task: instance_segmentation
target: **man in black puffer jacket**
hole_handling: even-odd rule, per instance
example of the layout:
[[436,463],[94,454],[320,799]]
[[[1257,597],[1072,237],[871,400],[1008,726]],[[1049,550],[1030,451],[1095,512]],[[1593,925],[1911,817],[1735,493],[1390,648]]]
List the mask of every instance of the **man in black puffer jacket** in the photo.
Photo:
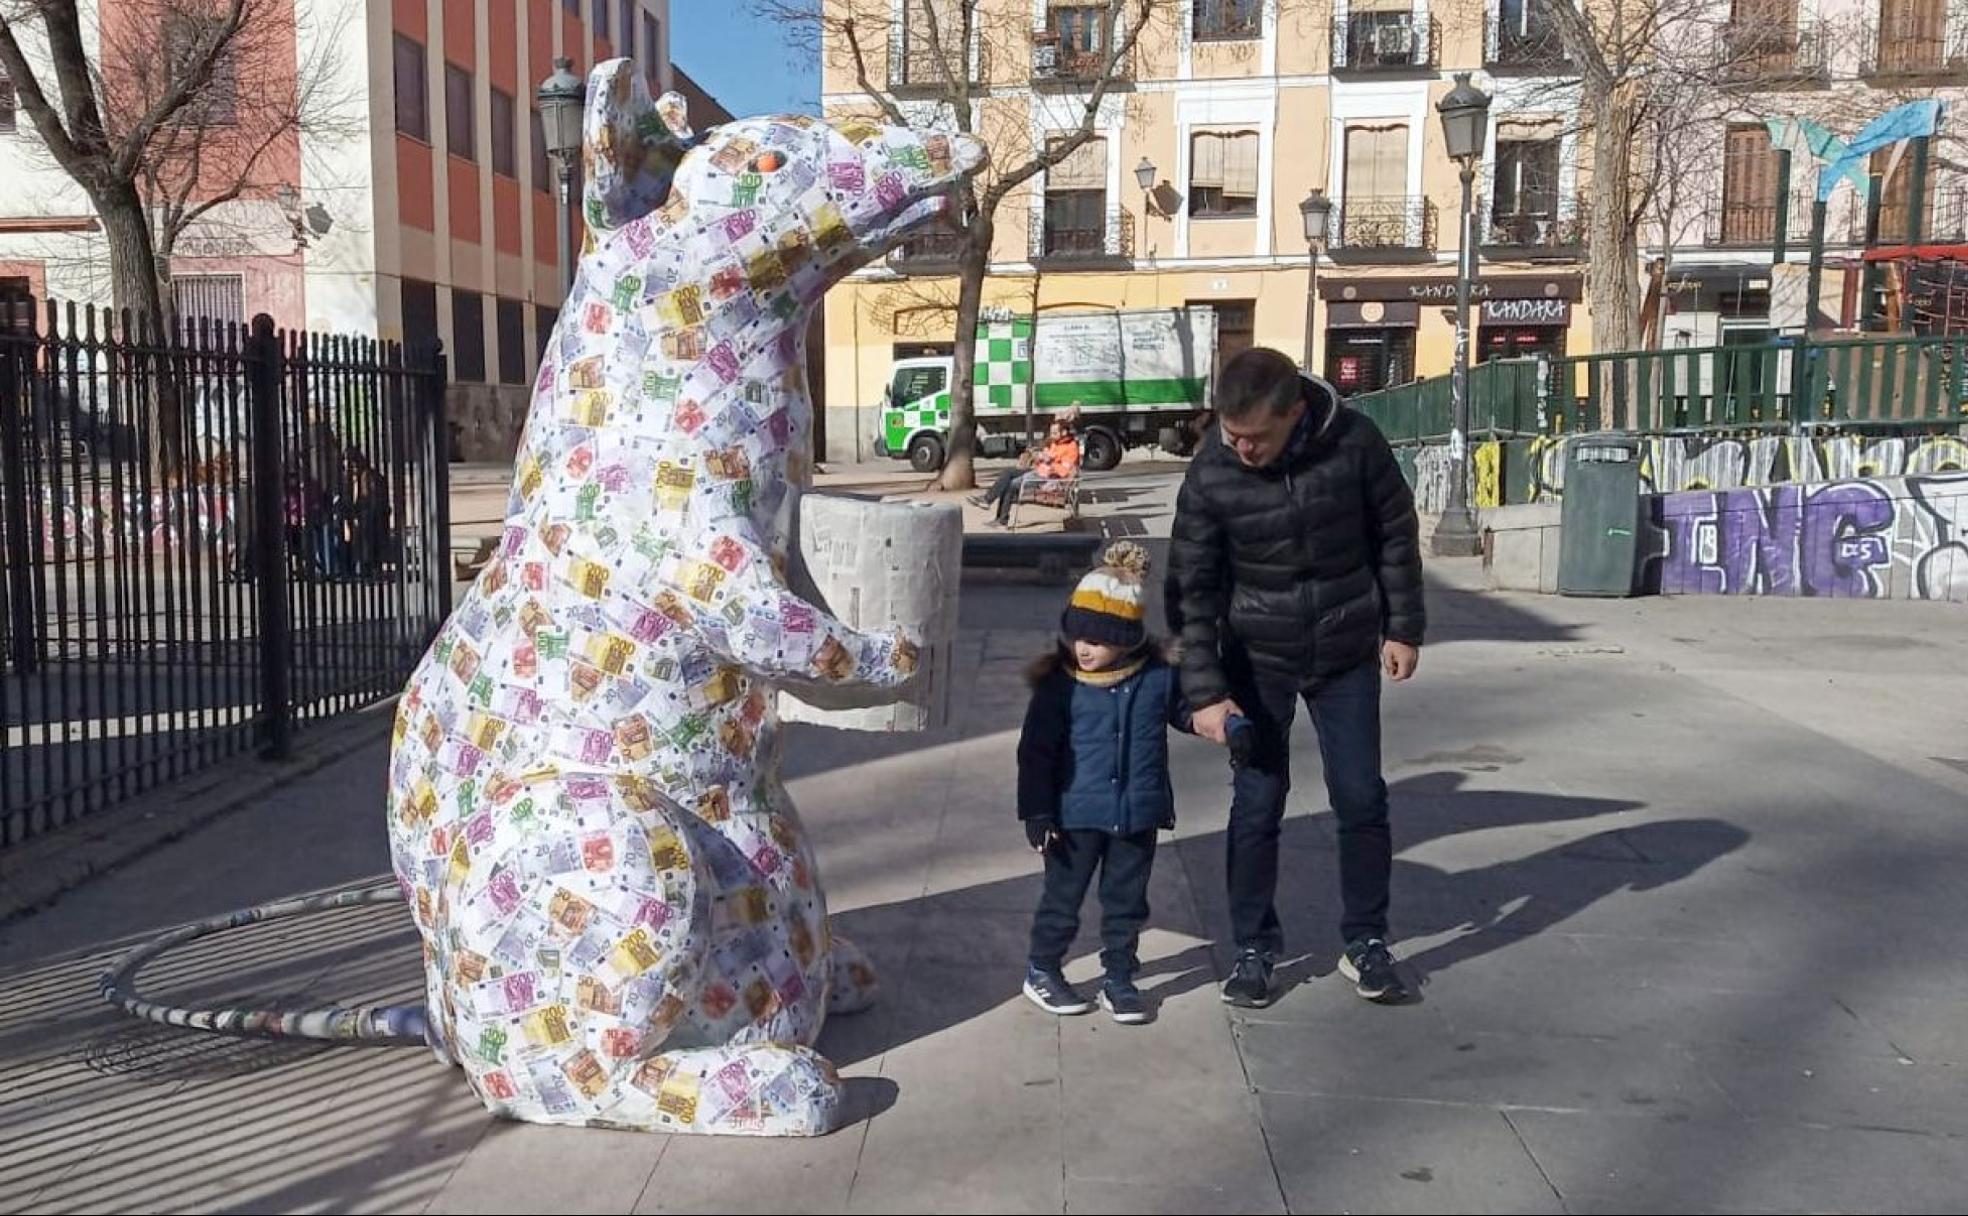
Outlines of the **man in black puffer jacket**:
[[1228,887],[1238,959],[1222,993],[1227,1002],[1255,1008],[1274,999],[1270,972],[1284,944],[1275,905],[1280,827],[1289,785],[1288,732],[1302,696],[1315,723],[1337,830],[1342,902],[1340,969],[1369,1000],[1394,1001],[1407,996],[1386,943],[1392,849],[1380,755],[1380,683],[1382,671],[1398,682],[1413,675],[1425,626],[1418,523],[1412,495],[1383,436],[1367,417],[1344,407],[1328,383],[1300,375],[1286,355],[1253,347],[1224,364],[1215,388],[1217,434],[1206,437],[1181,488],[1174,525],[1166,610],[1182,641],[1181,680],[1197,733],[1225,744],[1233,731],[1254,730],[1254,747],[1235,769],[1228,839]]

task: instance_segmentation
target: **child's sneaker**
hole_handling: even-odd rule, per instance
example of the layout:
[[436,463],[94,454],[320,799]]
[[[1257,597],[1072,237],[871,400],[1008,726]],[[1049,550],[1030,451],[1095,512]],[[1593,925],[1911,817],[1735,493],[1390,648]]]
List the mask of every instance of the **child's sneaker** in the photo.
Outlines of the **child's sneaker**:
[[1108,1012],[1118,1024],[1134,1025],[1148,1023],[1152,1018],[1145,1001],[1138,989],[1130,979],[1109,976],[1104,982],[1098,996],[1099,1005]]
[[1086,1014],[1094,1006],[1079,994],[1057,970],[1042,970],[1036,967],[1029,967],[1023,986],[1023,994],[1039,1007],[1049,1013],[1062,1016]]

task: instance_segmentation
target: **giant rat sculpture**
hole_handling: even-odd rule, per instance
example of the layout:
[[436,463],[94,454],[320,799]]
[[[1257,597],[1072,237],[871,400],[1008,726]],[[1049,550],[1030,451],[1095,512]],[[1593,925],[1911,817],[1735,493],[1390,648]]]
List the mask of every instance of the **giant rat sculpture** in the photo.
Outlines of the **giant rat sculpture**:
[[809,313],[829,286],[947,208],[947,191],[985,157],[977,141],[862,122],[789,117],[740,120],[694,138],[675,94],[653,104],[632,64],[620,59],[594,69],[585,129],[587,252],[544,357],[521,446],[501,545],[410,680],[394,730],[389,813],[394,867],[423,938],[432,1042],[497,1114],[525,1121],[685,1132],[823,1134],[840,1119],[842,1082],[813,1046],[828,1010],[849,1011],[870,1000],[874,976],[861,956],[830,931],[813,853],[779,775],[778,687],[905,686],[918,661],[910,639],[848,629],[786,585],[796,497],[809,480],[810,409],[801,368]]

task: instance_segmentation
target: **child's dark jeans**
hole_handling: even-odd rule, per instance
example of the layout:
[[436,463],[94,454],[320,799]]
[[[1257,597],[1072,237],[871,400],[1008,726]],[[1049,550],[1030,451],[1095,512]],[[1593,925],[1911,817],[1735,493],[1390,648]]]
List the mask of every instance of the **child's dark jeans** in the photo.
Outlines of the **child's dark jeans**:
[[1100,831],[1064,830],[1045,851],[1044,890],[1032,925],[1029,963],[1046,972],[1059,969],[1078,932],[1079,910],[1097,871],[1101,910],[1102,966],[1109,977],[1132,978],[1138,966],[1137,947],[1139,935],[1149,916],[1148,889],[1158,834],[1153,830],[1131,835],[1115,835]]

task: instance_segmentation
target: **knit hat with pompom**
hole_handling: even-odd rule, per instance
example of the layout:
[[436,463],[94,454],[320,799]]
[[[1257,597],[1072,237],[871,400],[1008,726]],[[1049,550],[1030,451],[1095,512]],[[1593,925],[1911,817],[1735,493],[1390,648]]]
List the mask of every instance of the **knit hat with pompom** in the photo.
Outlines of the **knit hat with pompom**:
[[1146,549],[1130,541],[1116,541],[1105,550],[1098,565],[1080,580],[1062,617],[1062,631],[1067,640],[1082,639],[1133,648],[1146,641],[1143,589],[1151,566]]

